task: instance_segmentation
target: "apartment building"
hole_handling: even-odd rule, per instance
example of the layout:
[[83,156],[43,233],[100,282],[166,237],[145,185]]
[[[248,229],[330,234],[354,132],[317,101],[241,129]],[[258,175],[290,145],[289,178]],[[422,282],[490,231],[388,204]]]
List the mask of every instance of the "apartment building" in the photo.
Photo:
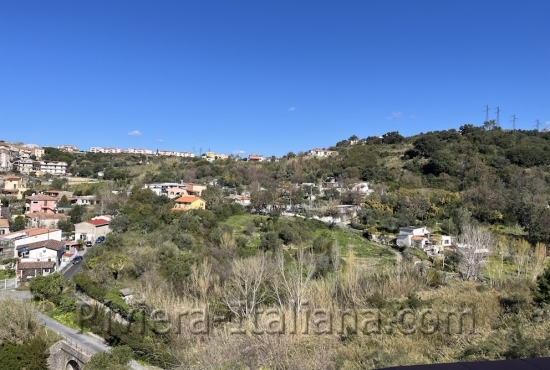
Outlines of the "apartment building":
[[61,150],[62,151],[72,153],[76,153],[79,151],[78,147],[71,145],[58,145],[57,149]]
[[167,150],[158,150],[157,153],[160,156],[167,156],[186,157],[195,157],[195,154],[191,152],[183,151],[183,152]]
[[151,152],[153,151],[149,149],[137,148],[128,148],[125,152],[125,153],[132,154],[142,154],[147,155],[154,154]]
[[47,173],[58,176],[66,174],[67,164],[66,162],[54,161],[33,161],[33,171],[37,173],[38,176],[43,175]]

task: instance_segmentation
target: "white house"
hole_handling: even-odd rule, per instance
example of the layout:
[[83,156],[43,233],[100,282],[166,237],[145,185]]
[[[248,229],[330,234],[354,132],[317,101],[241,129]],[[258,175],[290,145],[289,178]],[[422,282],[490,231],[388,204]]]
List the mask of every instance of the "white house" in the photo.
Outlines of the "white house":
[[240,204],[241,206],[246,207],[250,206],[250,198],[249,196],[241,195],[230,195],[229,198],[235,200],[233,201],[237,204]]
[[140,148],[128,148],[125,152],[125,153],[132,154],[153,154],[152,150],[148,149]]
[[39,175],[43,175],[47,173],[54,175],[62,175],[66,174],[67,164],[66,162],[56,161],[33,161],[32,166],[33,166],[32,170],[36,172]]
[[62,235],[62,231],[58,229],[34,228],[30,228],[19,231],[10,233],[4,235],[0,235],[0,256],[5,256],[2,258],[17,258],[17,248],[21,245],[50,240],[54,240],[61,241]]
[[152,190],[155,194],[160,196],[161,195],[169,196],[169,194],[168,189],[179,188],[183,190],[187,190],[185,184],[175,183],[153,183],[149,184],[145,184],[142,189],[148,189]]
[[108,216],[99,216],[87,221],[75,224],[75,240],[90,241],[95,241],[98,237],[107,235],[111,231],[109,226],[111,218],[107,219]]
[[65,252],[65,243],[61,241],[51,240],[44,241],[41,241],[21,244],[16,248],[20,263],[29,262],[45,262],[43,261],[51,262],[51,261],[55,262],[55,268],[57,269],[61,263],[62,257]]
[[67,220],[68,216],[62,213],[53,213],[37,212],[35,213],[24,214],[27,220],[27,226],[35,228],[57,228],[59,220]]
[[114,154],[123,153],[123,150],[118,148],[104,147],[91,147],[89,151],[89,152],[94,153],[103,153]]
[[317,149],[313,149],[308,152],[308,155],[316,157],[328,157],[338,155],[338,152],[329,150],[319,149],[315,148]]
[[360,193],[361,195],[365,197],[371,194],[373,191],[374,190],[370,189],[370,184],[367,182],[360,182],[355,184],[351,187],[351,191]]
[[399,246],[403,246],[410,247],[417,246],[423,249],[425,245],[429,242],[430,233],[426,227],[414,227],[411,226],[407,227],[400,227],[399,231],[399,235],[397,236],[396,243]]

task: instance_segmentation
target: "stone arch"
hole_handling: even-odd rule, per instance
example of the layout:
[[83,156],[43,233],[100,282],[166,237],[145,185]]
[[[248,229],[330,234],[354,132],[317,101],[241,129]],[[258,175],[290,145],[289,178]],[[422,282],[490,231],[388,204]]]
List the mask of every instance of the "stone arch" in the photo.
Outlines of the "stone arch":
[[65,370],[81,370],[81,368],[77,361],[73,360],[70,360],[67,364]]

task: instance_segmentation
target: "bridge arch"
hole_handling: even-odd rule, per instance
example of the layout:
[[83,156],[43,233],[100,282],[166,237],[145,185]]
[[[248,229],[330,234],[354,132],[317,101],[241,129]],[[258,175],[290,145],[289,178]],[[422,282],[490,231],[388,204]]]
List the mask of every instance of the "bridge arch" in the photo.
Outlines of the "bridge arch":
[[65,370],[81,370],[81,368],[77,361],[73,360],[70,360],[67,364]]

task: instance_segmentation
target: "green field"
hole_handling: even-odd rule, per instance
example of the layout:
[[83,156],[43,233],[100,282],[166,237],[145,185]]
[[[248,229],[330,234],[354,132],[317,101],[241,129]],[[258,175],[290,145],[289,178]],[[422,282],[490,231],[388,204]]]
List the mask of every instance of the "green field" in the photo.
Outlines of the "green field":
[[[357,263],[370,267],[374,267],[378,270],[395,264],[396,258],[395,254],[389,247],[381,246],[371,242],[355,231],[337,227],[331,228],[315,220],[308,220],[305,222],[311,222],[315,230],[313,234],[314,238],[322,234],[327,235],[341,248],[341,257],[345,262],[348,257],[352,249]],[[229,217],[224,223],[232,227],[234,231],[234,236],[243,235],[250,223],[257,219],[261,219],[262,222],[266,222],[269,217],[261,216],[255,216],[248,214]],[[249,242],[248,246],[257,246],[259,243],[259,235],[257,227]],[[285,217],[284,220],[292,222],[292,217]]]

